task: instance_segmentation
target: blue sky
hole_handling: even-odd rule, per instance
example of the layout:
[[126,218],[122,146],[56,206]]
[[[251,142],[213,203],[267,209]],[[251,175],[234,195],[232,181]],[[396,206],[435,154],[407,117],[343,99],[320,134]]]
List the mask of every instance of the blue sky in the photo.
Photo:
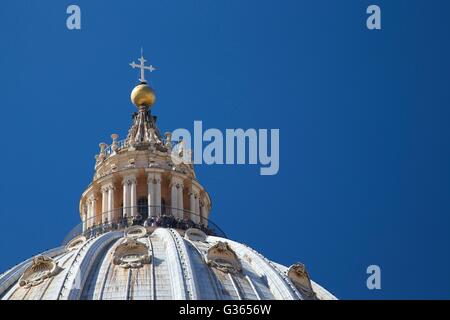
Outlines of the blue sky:
[[[101,141],[110,142],[110,133],[126,135],[134,109],[128,96],[137,80],[137,71],[129,68],[128,63],[137,59],[141,45],[158,71],[150,78],[159,98],[153,110],[162,132],[180,128],[193,129],[193,120],[202,120],[204,128],[280,128],[280,172],[274,176],[260,176],[257,166],[196,166],[198,177],[213,199],[212,219],[232,238],[250,245],[275,261],[288,265],[300,260],[307,265],[311,277],[342,299],[450,298],[449,212],[450,172],[449,81],[450,69],[448,1],[333,1],[192,0],[174,1],[2,1],[0,8],[0,124],[1,144],[0,215],[2,230],[0,234],[1,271],[45,249],[57,246],[69,230],[79,222],[78,209],[79,197],[92,178],[95,154]],[[365,27],[366,7],[376,3],[382,8],[382,31],[370,31]],[[66,27],[66,7],[74,2],[82,10],[82,31],[69,31]],[[366,287],[366,267],[372,264],[380,265],[382,272],[382,290],[369,291]]]

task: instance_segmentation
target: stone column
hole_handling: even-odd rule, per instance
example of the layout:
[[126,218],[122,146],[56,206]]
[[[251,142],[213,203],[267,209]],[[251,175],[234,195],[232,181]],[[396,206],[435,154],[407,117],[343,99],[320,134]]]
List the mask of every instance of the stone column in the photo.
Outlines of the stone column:
[[201,222],[200,213],[200,206],[199,199],[199,195],[198,192],[195,196],[195,214],[196,214],[193,221],[198,224]]
[[127,218],[129,216],[130,198],[130,184],[126,177],[122,182],[123,188],[123,218]]
[[84,214],[81,215],[82,225],[82,232],[85,232],[87,230],[86,219],[86,215]]
[[161,175],[158,173],[150,173],[149,172],[147,181],[148,183],[148,200],[149,212],[149,216],[160,216],[161,214]]
[[154,184],[155,190],[155,200],[154,202],[156,207],[156,211],[155,212],[157,216],[161,216],[162,212],[161,211],[161,176],[158,172],[158,174],[155,174],[155,186]]
[[[192,190],[189,192],[190,202],[190,211],[193,213],[195,213],[195,194]],[[193,216],[194,215],[191,215],[191,221]]]
[[190,208],[191,214],[190,219],[195,223],[200,223],[200,218],[199,216],[200,212],[199,203],[200,191],[198,187],[196,185],[192,184],[191,188],[190,197]]
[[197,224],[200,222],[199,211],[199,191],[197,187],[193,185],[191,186],[190,195],[190,212],[191,210],[190,220]]
[[109,222],[108,218],[107,220],[107,215],[109,210],[108,205],[108,186],[103,186],[101,187],[102,203],[102,220],[101,218],[102,224],[104,224],[108,221]]
[[156,197],[155,186],[155,180],[152,173],[151,172],[148,176],[147,180],[148,190],[147,192],[148,196],[148,213],[149,217],[151,216],[155,216],[156,210],[155,205],[156,207],[156,202],[155,195]]
[[203,225],[207,226],[207,222],[205,214],[205,208],[204,203],[202,200],[199,202],[200,212],[199,210],[200,218],[200,223],[205,224]]
[[114,192],[115,188],[113,183],[111,183],[107,186],[108,188],[107,196],[107,200],[108,214],[107,212],[108,223],[112,223],[114,219]]
[[95,225],[95,207],[94,203],[95,201],[96,200],[92,199],[90,201],[90,208],[89,221],[90,227],[94,227]]
[[131,212],[131,216],[133,217],[137,216],[138,212],[137,207],[137,190],[136,192],[137,185],[137,181],[135,177],[134,176],[129,180],[131,181],[130,188],[130,200]]
[[82,230],[84,233],[87,229],[88,228],[87,223],[87,213],[88,215],[87,209],[87,205],[85,205],[87,204],[83,205],[82,210],[82,216],[81,214],[82,222]]
[[184,186],[182,182],[180,182],[177,187],[177,198],[178,196],[177,204],[178,214],[178,218],[183,218],[183,211],[184,207],[183,202],[183,190]]
[[97,200],[95,196],[93,194],[91,197],[91,214],[90,223],[91,227],[95,225],[96,225],[96,200]]
[[89,198],[87,199],[86,210],[86,226],[88,230],[91,226],[91,202]]
[[178,209],[177,211],[178,203],[177,184],[175,181],[172,181],[171,184],[171,213],[174,217],[178,217]]

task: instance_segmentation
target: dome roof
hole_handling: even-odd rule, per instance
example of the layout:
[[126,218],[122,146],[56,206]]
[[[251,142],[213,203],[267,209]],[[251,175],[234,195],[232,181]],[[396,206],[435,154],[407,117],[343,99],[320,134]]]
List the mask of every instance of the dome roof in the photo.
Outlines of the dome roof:
[[170,228],[133,226],[123,231],[111,231],[89,239],[82,236],[77,237],[64,246],[53,249],[25,261],[14,267],[0,276],[0,298],[5,300],[22,299],[71,300],[76,299],[113,300],[128,300],[181,299],[190,300],[213,299],[223,300],[228,299],[336,299],[333,295],[311,280],[302,264],[295,264],[289,268],[272,262],[248,246],[228,239],[214,236],[208,236],[198,229],[179,230]]

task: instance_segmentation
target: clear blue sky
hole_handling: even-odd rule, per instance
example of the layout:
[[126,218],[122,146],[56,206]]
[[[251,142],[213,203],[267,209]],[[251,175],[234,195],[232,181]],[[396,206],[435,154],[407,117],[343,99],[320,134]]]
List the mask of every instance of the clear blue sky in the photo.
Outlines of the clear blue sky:
[[[349,1],[184,0],[180,1],[21,1],[1,1],[0,8],[0,127],[1,141],[0,218],[0,270],[4,270],[30,256],[59,244],[68,230],[79,222],[78,198],[91,180],[99,141],[110,142],[110,133],[126,134],[134,108],[129,101],[129,94],[137,79],[137,71],[129,69],[128,63],[137,59],[141,45],[158,70],[151,78],[159,99],[154,109],[162,132],[184,127],[192,130],[193,120],[202,120],[205,128],[280,128],[280,173],[275,176],[260,176],[256,166],[197,166],[198,177],[213,199],[213,219],[234,239],[250,245],[272,259],[286,265],[299,261],[304,262],[313,278],[341,298],[450,298],[450,169],[449,7],[449,1]],[[366,9],[369,4],[379,4],[382,9],[382,31],[370,31],[365,28]],[[66,7],[74,2],[82,9],[82,31],[66,30]],[[375,263],[382,268],[382,291],[369,291],[366,287],[366,267]]]

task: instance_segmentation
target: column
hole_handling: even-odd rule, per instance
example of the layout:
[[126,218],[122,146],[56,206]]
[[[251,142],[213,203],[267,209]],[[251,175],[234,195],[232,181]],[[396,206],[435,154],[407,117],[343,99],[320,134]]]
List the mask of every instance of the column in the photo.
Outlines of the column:
[[174,217],[178,217],[178,209],[177,211],[178,203],[177,184],[175,181],[172,181],[171,184],[171,213]]
[[127,218],[129,216],[130,198],[130,185],[128,180],[125,177],[122,183],[123,187],[123,218]]
[[190,216],[190,220],[194,222],[194,223],[198,223],[200,222],[199,215],[199,191],[197,187],[193,185],[191,186],[190,195],[190,209],[191,213]]
[[153,174],[149,174],[148,177],[147,181],[148,187],[148,193],[147,191],[148,197],[148,211],[149,217],[151,216],[155,216],[156,211],[155,190],[155,182],[156,182],[153,176]]
[[137,185],[137,182],[135,177],[131,177],[130,182],[131,180],[130,189],[130,200],[131,212],[131,216],[133,217],[137,216],[138,212],[137,207],[137,193],[136,189]]
[[88,229],[92,226],[91,223],[91,201],[88,197],[87,201],[86,210],[86,225]]
[[94,195],[92,195],[89,197],[88,216],[88,225],[89,227],[93,227],[96,223],[95,224],[96,212],[96,199]]
[[114,192],[115,188],[113,184],[114,183],[110,183],[108,187],[108,201],[107,199],[108,206],[108,223],[112,223],[114,219],[114,205],[115,207],[114,200]]
[[207,222],[205,214],[205,209],[203,200],[202,202],[201,200],[199,204],[200,208],[200,212],[199,210],[200,216],[200,223],[205,224],[203,225],[207,226]]
[[197,224],[199,224],[201,222],[200,215],[200,211],[199,196],[200,198],[199,193],[196,193],[195,196],[195,216],[193,221]]
[[88,228],[87,223],[87,205],[85,205],[87,204],[83,205],[82,210],[82,216],[81,214],[82,222],[82,230],[84,233],[87,229]]
[[108,186],[103,186],[101,187],[102,201],[102,220],[101,218],[102,224],[109,222],[107,215],[109,210],[108,205]]
[[162,212],[161,205],[161,175],[159,174],[155,174],[155,182],[156,182],[154,186],[155,188],[155,201],[154,201],[156,208],[156,214],[157,216],[161,216]]
[[180,182],[177,186],[177,198],[178,198],[177,202],[178,216],[181,220],[183,217],[183,211],[184,207],[183,202],[183,189],[184,187],[182,182]]
[[83,234],[87,229],[86,220],[86,215],[83,213],[81,217],[82,221],[82,230]]
[[189,194],[190,198],[190,212],[192,213],[190,219],[193,221],[196,206],[195,203],[195,194],[192,188]]
[[96,225],[97,224],[96,221],[97,205],[95,196],[93,197],[92,206],[92,221],[93,225]]

